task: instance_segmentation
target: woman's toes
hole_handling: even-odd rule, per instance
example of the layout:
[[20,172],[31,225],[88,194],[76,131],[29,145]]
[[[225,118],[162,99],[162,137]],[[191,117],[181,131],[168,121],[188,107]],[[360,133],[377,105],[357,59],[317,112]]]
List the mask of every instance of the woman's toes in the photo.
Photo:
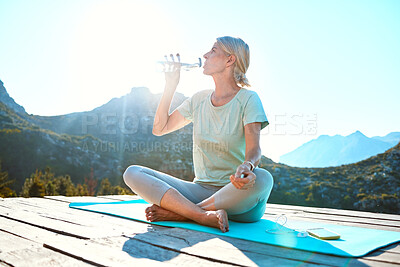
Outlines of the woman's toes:
[[222,232],[226,232],[229,231],[229,224],[227,214],[224,210],[218,210],[217,213],[217,217],[219,221],[219,225]]
[[154,203],[153,205],[146,208],[146,211],[149,212],[150,212],[154,210]]

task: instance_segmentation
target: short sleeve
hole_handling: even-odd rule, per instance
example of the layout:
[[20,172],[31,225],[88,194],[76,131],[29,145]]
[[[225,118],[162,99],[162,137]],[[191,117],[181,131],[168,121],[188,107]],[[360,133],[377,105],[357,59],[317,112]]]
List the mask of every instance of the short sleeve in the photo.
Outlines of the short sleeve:
[[249,123],[257,122],[261,122],[261,129],[265,128],[269,123],[265,113],[264,110],[261,100],[256,92],[249,97],[244,109],[243,120],[243,125],[245,125]]
[[181,115],[185,117],[187,119],[191,121],[193,120],[193,114],[192,101],[192,97],[190,97],[186,99],[175,109],[178,110],[181,114]]

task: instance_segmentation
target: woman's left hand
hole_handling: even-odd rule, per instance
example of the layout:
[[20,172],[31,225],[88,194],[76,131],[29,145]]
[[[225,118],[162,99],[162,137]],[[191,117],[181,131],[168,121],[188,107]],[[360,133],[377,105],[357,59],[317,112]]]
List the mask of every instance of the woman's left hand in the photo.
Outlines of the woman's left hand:
[[[256,177],[256,175],[249,169],[248,165],[244,164],[240,164],[242,165],[239,165],[235,174],[230,176],[230,180],[234,186],[238,189],[246,190],[246,189],[250,188],[254,185]],[[243,173],[244,177],[240,178]]]

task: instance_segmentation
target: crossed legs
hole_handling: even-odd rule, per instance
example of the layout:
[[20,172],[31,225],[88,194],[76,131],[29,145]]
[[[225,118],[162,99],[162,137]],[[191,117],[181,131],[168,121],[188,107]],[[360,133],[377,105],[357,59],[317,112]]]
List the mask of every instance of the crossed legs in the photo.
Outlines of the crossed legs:
[[[216,210],[206,210],[201,207],[201,205],[197,205],[192,202],[186,198],[175,189],[171,187],[164,195],[161,200],[160,207],[165,211],[161,211],[167,218],[171,219],[174,217],[178,218],[178,220],[185,220],[185,218],[190,219],[200,224],[209,226],[217,228],[220,228],[223,233],[229,231],[229,227],[228,218],[226,211],[222,209]],[[156,209],[157,206],[153,205],[153,209],[148,210],[148,215],[152,219],[154,213],[161,212]]]
[[148,221],[169,220],[175,220],[179,221],[192,220],[201,224],[218,228],[225,232],[229,230],[228,218],[240,221],[256,221],[260,219],[264,212],[265,208],[265,204],[271,191],[273,182],[272,177],[265,169],[256,168],[254,171],[257,177],[255,185],[251,189],[243,190],[236,189],[231,183],[221,188],[221,187],[204,188],[203,186],[190,182],[184,181],[163,173],[141,166],[133,165],[126,170],[123,177],[126,184],[135,192],[148,202],[155,204],[145,210]]

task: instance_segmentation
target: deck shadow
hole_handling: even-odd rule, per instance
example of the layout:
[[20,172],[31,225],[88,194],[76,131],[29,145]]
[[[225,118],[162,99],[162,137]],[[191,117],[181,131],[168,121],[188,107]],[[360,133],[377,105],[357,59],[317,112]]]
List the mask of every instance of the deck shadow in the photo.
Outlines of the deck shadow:
[[[345,262],[355,262],[357,258],[348,258],[346,257],[363,256],[371,250],[390,244],[379,241],[376,247],[363,247],[364,240],[377,242],[377,237],[381,237],[379,230],[358,228],[359,234],[355,235],[352,231],[357,231],[357,228],[340,226],[343,231],[347,231],[346,235],[342,232],[346,240],[354,240],[355,236],[360,236],[358,242],[351,242],[335,241],[340,243],[331,243],[314,238],[298,238],[295,234],[279,235],[266,235],[265,230],[273,228],[276,223],[268,220],[263,219],[255,223],[239,223],[230,221],[230,231],[224,234],[218,229],[204,226],[191,222],[153,222],[152,225],[175,227],[169,230],[150,231],[132,236],[125,243],[122,249],[134,257],[140,257],[145,254],[148,259],[150,253],[136,253],[142,249],[138,242],[147,243],[154,248],[164,249],[159,251],[165,255],[153,257],[161,261],[166,261],[175,257],[182,253],[204,258],[223,259],[227,253],[234,252],[244,255],[240,260],[249,261],[259,264],[260,256],[264,257],[269,255],[291,261],[291,254],[296,253],[295,261],[313,262],[318,258],[324,258],[323,254],[331,254]],[[149,204],[141,200],[132,200],[109,203],[71,203],[70,207],[103,213],[137,221],[147,223],[144,210]],[[228,243],[232,250],[227,249],[225,244],[216,251],[201,251],[198,247],[207,241],[208,247],[212,247],[211,239],[215,242],[223,242]],[[306,222],[308,229],[312,225],[322,225],[317,223]],[[382,231],[389,235],[397,232]],[[372,234],[371,238],[365,238],[366,234]],[[275,254],[269,254],[269,250],[273,250]],[[298,228],[291,225],[291,229]],[[263,246],[264,250],[258,249]],[[386,237],[386,241],[391,239]],[[185,233],[182,237],[181,233]]]
[[[356,264],[356,266],[369,266],[355,258],[323,254],[298,249],[290,248],[234,238],[228,236],[224,236],[182,228],[173,228],[155,225],[149,225],[149,231],[145,233],[126,235],[123,236],[130,238],[124,244],[122,250],[126,252],[131,256],[135,258],[146,258],[163,262],[167,262],[180,255],[181,253],[216,262],[230,264],[234,263],[240,265],[270,265],[275,262],[278,264],[297,265],[299,262],[317,264],[330,264],[334,261],[336,265],[341,265]],[[140,242],[153,246],[153,251],[149,252],[140,247]],[[209,248],[216,248],[211,250]]]

